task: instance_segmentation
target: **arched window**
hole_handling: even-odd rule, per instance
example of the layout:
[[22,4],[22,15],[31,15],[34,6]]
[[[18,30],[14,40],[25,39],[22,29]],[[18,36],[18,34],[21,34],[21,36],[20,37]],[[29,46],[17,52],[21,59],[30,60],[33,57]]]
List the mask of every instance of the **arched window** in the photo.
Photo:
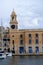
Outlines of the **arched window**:
[[29,47],[29,53],[32,53],[32,47]]
[[29,34],[29,37],[31,37],[31,34]]
[[38,37],[38,34],[36,32],[35,37]]
[[36,38],[35,43],[38,44],[38,39],[37,40]]
[[12,18],[13,21],[14,17],[14,15]]
[[19,51],[20,53],[24,53],[24,47],[19,47]]
[[30,40],[29,38],[29,44],[33,43],[32,42],[31,38]]
[[20,44],[22,45],[23,44],[23,40],[20,40]]
[[12,44],[14,45],[14,40],[12,40]]
[[24,36],[21,34],[20,37],[21,38]]
[[37,45],[35,48],[35,52],[38,53],[39,53],[39,47]]

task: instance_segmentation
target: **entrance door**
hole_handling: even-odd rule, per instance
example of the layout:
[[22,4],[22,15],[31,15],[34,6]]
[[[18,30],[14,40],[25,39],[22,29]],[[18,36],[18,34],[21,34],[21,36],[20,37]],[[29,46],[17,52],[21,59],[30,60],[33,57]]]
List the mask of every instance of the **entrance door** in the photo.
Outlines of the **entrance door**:
[[36,47],[35,50],[36,53],[39,53],[39,47]]
[[32,53],[32,47],[29,47],[29,53]]
[[20,53],[24,53],[24,47],[19,47],[19,51]]
[[13,46],[12,53],[15,53],[15,48]]

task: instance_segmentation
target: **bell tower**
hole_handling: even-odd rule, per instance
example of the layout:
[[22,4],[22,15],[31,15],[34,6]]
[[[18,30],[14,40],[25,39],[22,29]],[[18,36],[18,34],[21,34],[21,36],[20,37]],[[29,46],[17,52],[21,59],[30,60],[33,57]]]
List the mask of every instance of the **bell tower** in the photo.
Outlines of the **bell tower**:
[[14,9],[11,14],[10,25],[10,50],[13,50],[14,52],[15,48],[15,38],[16,36],[15,35],[18,30],[18,23],[16,18],[17,16],[15,12],[14,13]]
[[10,24],[11,32],[13,29],[13,31],[18,29],[18,23],[16,18],[17,16],[15,12],[14,13],[14,9],[11,14]]

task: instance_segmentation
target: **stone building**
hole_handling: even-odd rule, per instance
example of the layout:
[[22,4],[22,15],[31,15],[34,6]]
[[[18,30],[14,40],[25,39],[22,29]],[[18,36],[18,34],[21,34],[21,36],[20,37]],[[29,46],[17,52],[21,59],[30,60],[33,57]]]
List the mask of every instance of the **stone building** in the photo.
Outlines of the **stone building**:
[[8,50],[10,47],[9,48],[10,44],[10,33],[9,32],[10,30],[8,26],[6,29],[2,26],[0,26],[0,51],[3,50],[8,51]]
[[10,44],[10,29],[11,28],[7,27],[4,32],[4,35],[3,40],[4,46],[3,46],[5,51],[9,51],[8,50],[10,47],[9,48]]
[[10,50],[12,50],[16,53],[14,54],[18,54],[23,53],[21,54],[28,53],[26,54],[33,53],[43,53],[43,29],[23,29],[19,30],[18,27],[18,22],[16,18],[17,18],[17,16],[15,12],[13,10],[11,14],[10,25]]
[[3,45],[4,45],[3,41],[4,33],[5,30],[3,26],[0,26],[0,50],[1,50]]

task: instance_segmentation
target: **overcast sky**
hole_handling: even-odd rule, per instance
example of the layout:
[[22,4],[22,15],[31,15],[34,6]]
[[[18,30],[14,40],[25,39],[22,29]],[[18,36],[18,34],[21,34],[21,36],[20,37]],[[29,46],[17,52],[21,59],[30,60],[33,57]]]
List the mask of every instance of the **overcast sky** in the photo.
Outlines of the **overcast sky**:
[[1,19],[3,23],[4,28],[5,27],[10,26],[9,24],[10,20],[10,15],[13,9],[15,10],[13,11],[15,11],[17,15],[17,19],[18,23],[20,29],[24,29],[37,28],[43,28],[43,0],[0,0],[0,25],[1,23]]

